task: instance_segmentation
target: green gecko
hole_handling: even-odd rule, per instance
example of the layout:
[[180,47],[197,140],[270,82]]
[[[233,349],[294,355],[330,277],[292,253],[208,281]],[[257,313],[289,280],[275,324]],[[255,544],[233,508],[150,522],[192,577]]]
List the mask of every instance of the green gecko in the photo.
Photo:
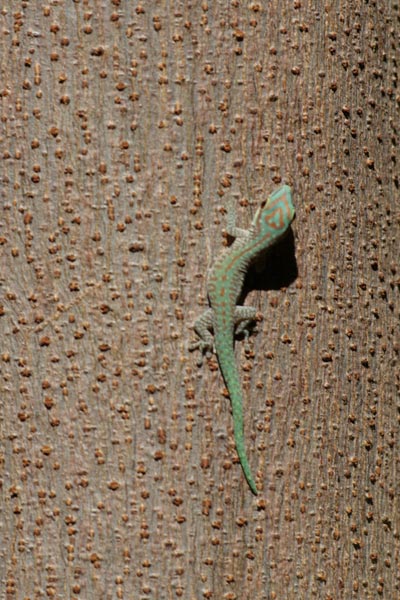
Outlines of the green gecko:
[[227,233],[234,238],[233,244],[218,257],[209,273],[207,290],[211,308],[207,309],[195,322],[194,329],[200,339],[191,345],[190,350],[200,349],[202,355],[210,356],[212,352],[216,353],[220,368],[231,400],[236,448],[245,477],[253,493],[257,495],[257,490],[246,455],[243,434],[243,402],[241,385],[234,355],[234,336],[244,334],[246,342],[249,336],[249,328],[256,318],[256,308],[236,305],[241,293],[245,276],[250,263],[260,254],[280,239],[287,231],[295,215],[290,186],[284,185],[275,191],[259,207],[248,231],[235,226],[236,216],[233,208],[229,209],[227,219]]

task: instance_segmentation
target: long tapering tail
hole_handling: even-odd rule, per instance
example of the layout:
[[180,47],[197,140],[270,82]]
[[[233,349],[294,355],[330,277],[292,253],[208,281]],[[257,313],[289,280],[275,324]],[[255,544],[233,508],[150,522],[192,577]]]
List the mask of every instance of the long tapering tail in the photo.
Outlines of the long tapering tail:
[[235,445],[244,474],[249,486],[256,496],[258,493],[251,471],[246,454],[244,442],[243,403],[242,389],[234,354],[233,345],[233,340],[227,340],[225,335],[223,336],[215,334],[215,345],[218,359],[221,371],[230,396],[233,416]]

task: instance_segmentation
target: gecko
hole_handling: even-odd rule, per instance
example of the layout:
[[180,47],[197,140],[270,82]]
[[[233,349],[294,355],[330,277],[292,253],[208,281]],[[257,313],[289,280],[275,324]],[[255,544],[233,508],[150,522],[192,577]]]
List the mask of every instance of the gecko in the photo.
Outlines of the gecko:
[[284,185],[272,193],[259,207],[248,230],[236,227],[236,215],[233,205],[229,206],[227,217],[227,232],[234,240],[233,244],[222,252],[213,265],[208,276],[207,290],[210,306],[194,323],[194,330],[199,339],[191,344],[190,351],[199,349],[202,355],[198,364],[201,366],[204,354],[208,357],[215,352],[231,401],[236,449],[244,475],[252,492],[257,495],[258,491],[251,472],[245,449],[244,438],[243,397],[239,374],[234,355],[234,343],[236,335],[244,335],[246,343],[252,326],[256,319],[257,309],[247,306],[237,305],[249,265],[262,253],[279,240],[287,231],[295,215],[290,186]]

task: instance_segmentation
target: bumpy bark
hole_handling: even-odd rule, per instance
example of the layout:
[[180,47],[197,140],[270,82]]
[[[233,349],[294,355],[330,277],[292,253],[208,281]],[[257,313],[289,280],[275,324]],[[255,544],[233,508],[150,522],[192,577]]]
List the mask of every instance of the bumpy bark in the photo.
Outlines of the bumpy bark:
[[[219,0],[213,2],[35,1],[3,1],[0,25],[1,82],[0,331],[1,339],[0,460],[1,478],[0,565],[2,598],[133,598],[372,599],[398,597],[399,510],[398,253],[399,244],[398,35],[396,2],[246,2]],[[230,406],[215,359],[199,369],[187,350],[193,321],[204,308],[206,271],[221,247],[227,204],[234,199],[245,228],[265,195],[284,182],[292,186],[296,215],[292,239],[271,253],[249,281],[249,301],[263,314],[247,355],[238,341],[236,350],[244,396],[246,441],[251,465],[264,487],[256,499],[249,491],[234,450]]]

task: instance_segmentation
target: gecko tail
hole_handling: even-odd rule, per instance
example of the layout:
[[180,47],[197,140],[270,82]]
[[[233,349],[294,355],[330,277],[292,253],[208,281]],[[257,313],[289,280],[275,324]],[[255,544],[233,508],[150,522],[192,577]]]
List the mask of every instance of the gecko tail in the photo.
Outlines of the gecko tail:
[[234,435],[235,439],[236,449],[240,462],[244,475],[249,486],[254,495],[258,495],[258,491],[254,480],[251,471],[250,465],[249,465],[245,449],[244,443],[243,428],[241,430],[237,430],[235,426],[234,431]]
[[219,339],[218,332],[215,337],[215,343],[220,366],[229,394],[231,402],[234,428],[234,436],[236,449],[245,478],[253,494],[258,495],[258,491],[252,475],[250,466],[247,457],[244,442],[243,402],[241,385],[235,361],[233,349],[233,340]]

